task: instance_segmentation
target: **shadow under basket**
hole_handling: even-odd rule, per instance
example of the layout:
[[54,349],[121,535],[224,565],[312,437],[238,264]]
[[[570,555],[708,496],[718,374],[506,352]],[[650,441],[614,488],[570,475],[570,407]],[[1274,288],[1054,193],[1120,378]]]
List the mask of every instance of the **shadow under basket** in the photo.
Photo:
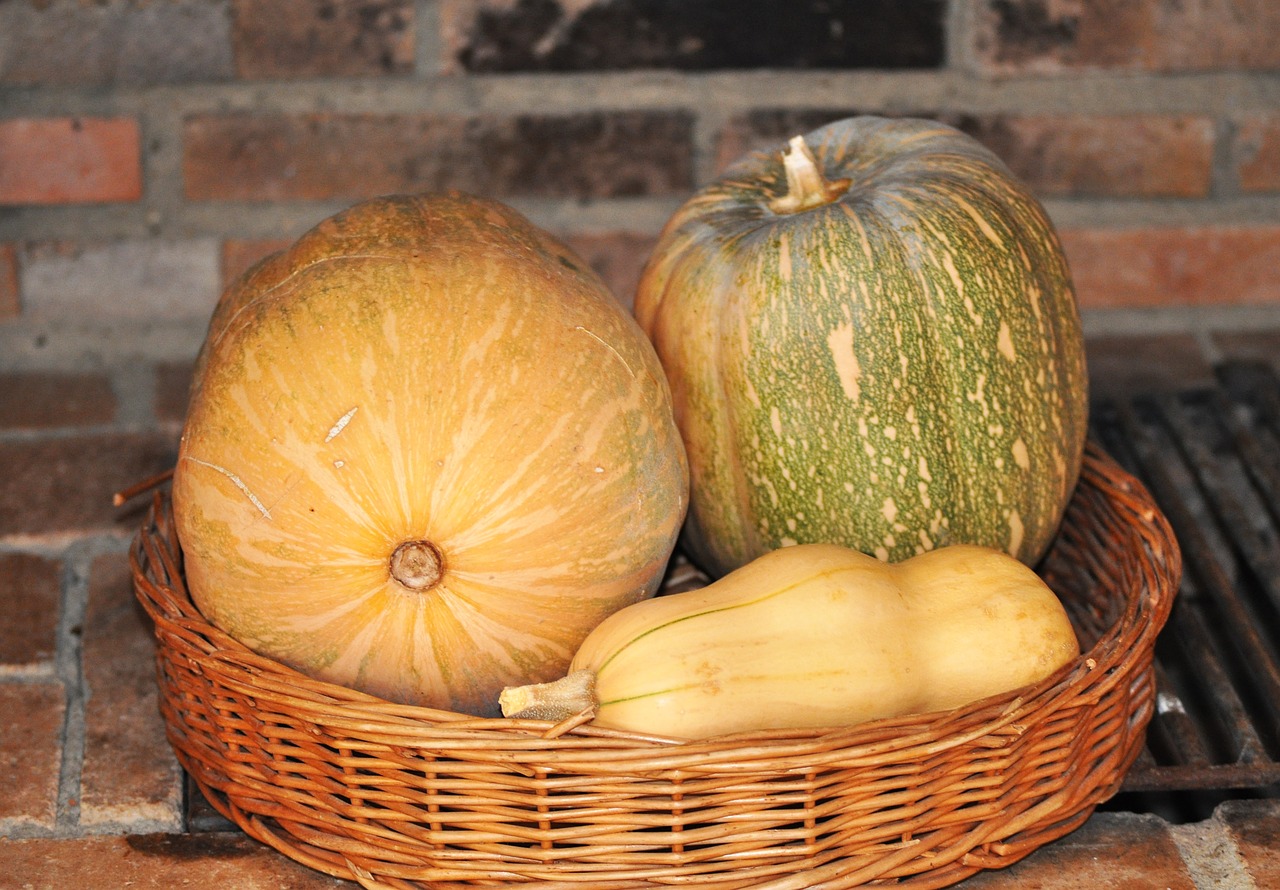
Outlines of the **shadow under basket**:
[[1152,651],[1177,589],[1182,558],[1168,523],[1142,485],[1091,442],[1062,529],[1038,571],[1065,602],[1082,644],[1082,656],[1045,682],[958,709],[827,730],[769,731],[686,743],[579,725],[483,718],[392,703],[310,678],[250,651],[205,621],[188,597],[167,495],[158,495],[130,553],[137,595],[155,622],[162,714],[176,755],[214,807],[251,836],[311,868],[373,888],[472,888],[535,884],[552,890],[687,886],[787,890],[884,884],[917,888],[949,886],[978,871],[1006,866],[1078,827],[1119,785],[1141,749],[1156,697]]

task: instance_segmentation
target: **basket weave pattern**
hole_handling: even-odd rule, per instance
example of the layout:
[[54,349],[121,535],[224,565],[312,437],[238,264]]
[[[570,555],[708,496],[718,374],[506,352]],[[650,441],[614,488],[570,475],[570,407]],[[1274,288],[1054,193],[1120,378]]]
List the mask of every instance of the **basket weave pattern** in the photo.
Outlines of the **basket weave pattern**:
[[309,867],[374,888],[476,888],[535,883],[550,890],[682,886],[781,890],[849,888],[873,882],[917,888],[950,886],[978,870],[1005,866],[1078,827],[1116,789],[1140,751],[1155,699],[1152,646],[1170,611],[1182,564],[1169,524],[1141,485],[1092,443],[1062,529],[1040,571],[1067,606],[1085,651],[1079,660],[1037,686],[954,710],[825,731],[772,731],[684,743],[579,725],[477,718],[388,702],[309,678],[250,651],[206,622],[188,598],[167,500],[159,494],[130,554],[137,595],[155,622],[161,705],[170,743],[214,807],[250,835]]

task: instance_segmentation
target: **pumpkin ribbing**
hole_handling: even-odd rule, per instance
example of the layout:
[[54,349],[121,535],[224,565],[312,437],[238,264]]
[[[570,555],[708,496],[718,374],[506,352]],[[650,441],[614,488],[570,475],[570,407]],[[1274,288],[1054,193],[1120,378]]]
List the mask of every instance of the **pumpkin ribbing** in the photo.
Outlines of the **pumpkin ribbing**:
[[494,715],[497,692],[515,678],[549,679],[565,667],[585,633],[613,610],[654,593],[675,541],[688,494],[686,469],[661,367],[643,334],[580,259],[515,212],[494,202],[453,194],[376,198],[333,217],[235,282],[218,304],[200,357],[174,479],[174,511],[192,598],[208,620],[255,650],[309,674],[392,700]]
[[654,341],[672,384],[676,413],[689,453],[693,484],[686,540],[694,558],[719,575],[773,548],[793,543],[836,542],[895,561],[948,542],[963,541],[1001,548],[1031,563],[1047,548],[1079,470],[1086,419],[1087,387],[1078,312],[1061,247],[1041,207],[990,152],[956,131],[931,122],[864,119],[837,122],[804,137],[826,179],[850,181],[835,200],[785,215],[769,209],[788,189],[781,151],[750,156],[688,201],[666,225],[636,294],[636,316]]

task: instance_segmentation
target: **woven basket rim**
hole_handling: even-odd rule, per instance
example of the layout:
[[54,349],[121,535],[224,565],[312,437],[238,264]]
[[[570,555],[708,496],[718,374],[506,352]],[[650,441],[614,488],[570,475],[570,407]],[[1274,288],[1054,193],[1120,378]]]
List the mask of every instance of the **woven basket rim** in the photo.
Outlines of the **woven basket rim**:
[[[1122,619],[1111,626],[1094,644],[1058,671],[1033,685],[993,695],[957,708],[874,720],[857,725],[743,732],[700,741],[602,728],[572,718],[559,724],[541,720],[483,717],[417,705],[394,703],[360,691],[310,677],[293,668],[257,653],[209,622],[182,588],[160,586],[161,597],[141,598],[154,620],[158,615],[199,632],[217,645],[205,657],[242,666],[259,678],[274,694],[292,696],[338,715],[349,714],[355,719],[448,727],[459,733],[496,732],[529,739],[535,745],[550,738],[595,737],[629,742],[639,746],[692,749],[721,748],[729,739],[745,744],[782,747],[815,739],[839,739],[842,746],[904,747],[902,728],[950,722],[959,716],[979,712],[991,714],[991,729],[1018,721],[1016,716],[1091,672],[1100,650],[1113,646],[1134,620],[1141,604],[1135,599],[1129,601]],[[1167,619],[1181,573],[1181,554],[1169,524],[1153,501],[1147,519],[1162,530],[1171,547],[1155,559],[1166,558],[1169,584],[1147,592],[1152,616],[1134,642],[1141,644],[1154,639]],[[1101,471],[1120,472],[1122,480],[1135,487],[1138,496],[1152,500],[1141,483],[1124,471],[1092,441],[1088,442],[1080,484],[1096,480]],[[168,508],[167,493],[157,492],[148,519],[136,535],[130,559],[134,576],[145,576],[146,537],[153,532],[155,511]],[[179,566],[170,566],[173,578],[181,574]]]
[[[177,700],[162,680],[166,661],[194,671],[228,695],[242,697],[256,707],[300,713],[321,744],[349,750],[389,750],[408,758],[455,758],[534,778],[560,773],[609,777],[707,775],[811,776],[826,770],[874,771],[884,765],[923,762],[1015,745],[1054,721],[1060,709],[1079,712],[1082,702],[1124,700],[1125,749],[1108,755],[1101,774],[1083,750],[1072,750],[1088,787],[1077,800],[1058,793],[1021,811],[1021,803],[972,827],[964,842],[972,846],[935,868],[925,860],[941,851],[921,851],[922,859],[888,851],[866,860],[855,873],[870,878],[918,872],[912,886],[945,886],[982,868],[1003,866],[1078,826],[1099,802],[1113,795],[1136,756],[1154,704],[1152,656],[1155,640],[1169,615],[1181,575],[1181,553],[1168,522],[1144,486],[1092,441],[1088,442],[1077,493],[1116,505],[1116,528],[1074,530],[1082,559],[1105,559],[1105,548],[1092,542],[1117,533],[1133,540],[1145,582],[1140,590],[1126,592],[1121,611],[1076,660],[1039,683],[951,710],[876,720],[854,726],[750,732],[694,741],[605,729],[577,719],[560,723],[480,717],[392,702],[312,678],[255,653],[205,620],[186,594],[167,495],[157,491],[147,519],[135,538],[129,555],[138,598],[155,622],[167,733],[180,759],[215,806],[250,834],[306,865],[371,886],[420,886],[414,883],[378,883],[377,868],[407,873],[413,869],[396,859],[417,840],[401,838],[389,864],[370,858],[342,859],[326,847],[325,833],[277,820],[279,804],[262,803],[269,813],[250,811],[268,791],[258,787],[240,797],[235,758],[225,755],[211,731],[184,722],[183,710],[196,704]],[[428,887],[472,887],[462,868],[433,862],[424,868]],[[611,886],[597,863],[580,872],[556,871],[566,888],[597,877],[599,886]],[[531,853],[526,879],[557,887],[539,868],[552,868]],[[716,887],[766,887],[773,883],[723,875]],[[343,821],[340,834],[365,830]],[[642,881],[615,886],[659,886]],[[290,798],[285,810],[303,805]],[[822,887],[855,886],[837,881]]]

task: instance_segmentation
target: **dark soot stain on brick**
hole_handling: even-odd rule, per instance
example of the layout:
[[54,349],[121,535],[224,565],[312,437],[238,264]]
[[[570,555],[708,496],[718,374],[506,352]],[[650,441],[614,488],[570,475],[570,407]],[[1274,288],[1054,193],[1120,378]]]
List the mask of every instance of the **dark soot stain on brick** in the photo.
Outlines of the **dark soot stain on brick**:
[[1078,17],[1070,15],[1053,16],[1046,0],[994,0],[992,9],[996,15],[998,43],[1001,58],[1016,59],[1042,55],[1073,46],[1077,39],[1079,24]]
[[457,60],[469,71],[573,71],[648,68],[692,70],[747,68],[935,68],[943,64],[945,0],[815,0],[783,4],[772,0],[600,0],[571,18],[556,0],[521,0],[511,9],[481,9],[474,22],[469,42],[458,51]]
[[250,856],[254,853],[254,847],[243,842],[241,838],[221,834],[157,835],[126,835],[124,840],[132,851],[149,856],[162,857],[175,862],[189,862],[215,859],[222,860]]

